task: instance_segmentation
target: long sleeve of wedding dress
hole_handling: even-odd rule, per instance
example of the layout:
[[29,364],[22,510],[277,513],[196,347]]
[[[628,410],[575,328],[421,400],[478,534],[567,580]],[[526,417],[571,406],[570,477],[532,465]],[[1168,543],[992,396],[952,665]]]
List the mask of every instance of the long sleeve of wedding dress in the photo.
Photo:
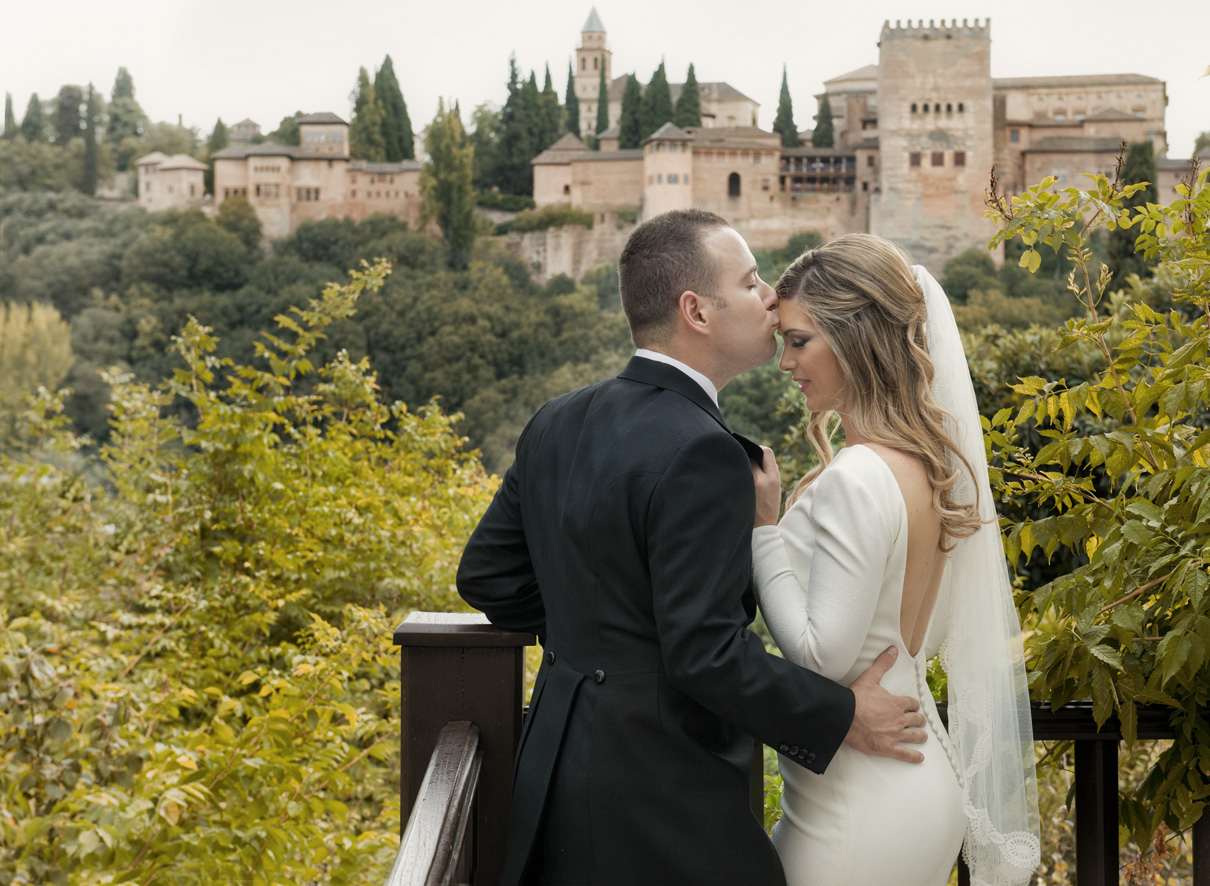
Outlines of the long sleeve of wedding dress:
[[785,658],[848,685],[888,646],[897,645],[901,653],[881,683],[890,693],[917,697],[927,717],[928,740],[921,748],[926,760],[918,765],[863,754],[844,745],[821,775],[807,771],[785,754],[779,760],[784,782],[783,817],[772,834],[790,886],[835,886],[892,882],[904,886],[945,886],[958,854],[966,824],[951,750],[925,680],[926,651],[912,657],[900,635],[900,613],[907,555],[907,511],[893,474],[881,457],[865,445],[844,448],[789,509],[778,526],[757,527],[753,536],[754,575],[763,617]]

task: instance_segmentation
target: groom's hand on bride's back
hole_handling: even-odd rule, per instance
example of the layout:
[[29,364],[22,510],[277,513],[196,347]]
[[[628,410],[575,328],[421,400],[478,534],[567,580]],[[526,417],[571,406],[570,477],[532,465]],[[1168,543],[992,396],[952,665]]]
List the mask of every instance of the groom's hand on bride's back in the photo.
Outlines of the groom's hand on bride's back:
[[880,685],[881,679],[895,662],[898,653],[896,647],[891,647],[880,655],[870,667],[858,677],[850,687],[856,698],[854,719],[844,741],[852,747],[867,754],[889,757],[912,763],[923,762],[923,755],[917,750],[906,747],[903,743],[920,744],[926,741],[925,718],[919,710],[919,702],[913,697],[892,695]]

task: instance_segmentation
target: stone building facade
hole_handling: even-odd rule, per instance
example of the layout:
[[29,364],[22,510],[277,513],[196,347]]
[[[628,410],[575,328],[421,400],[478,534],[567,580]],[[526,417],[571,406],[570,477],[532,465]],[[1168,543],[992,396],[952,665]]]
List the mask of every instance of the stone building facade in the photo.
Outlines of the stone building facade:
[[[534,197],[539,206],[562,201],[604,215],[627,208],[641,219],[682,205],[709,209],[727,217],[754,247],[776,247],[801,230],[814,230],[827,239],[849,231],[870,231],[900,242],[916,260],[937,268],[970,246],[985,246],[995,230],[984,217],[984,195],[994,166],[1000,187],[1012,195],[1052,174],[1066,185],[1081,185],[1081,173],[1112,173],[1123,141],[1151,140],[1157,150],[1160,199],[1169,200],[1188,161],[1166,160],[1165,82],[1138,74],[1011,78],[991,78],[991,21],[884,23],[879,38],[879,62],[824,82],[832,111],[835,140],[833,148],[783,148],[777,135],[747,125],[756,103],[725,106],[726,84],[703,84],[703,127],[682,129],[668,125],[645,141],[640,151],[618,151],[616,125],[599,135],[600,152],[589,151],[580,141],[565,139],[534,159]],[[585,25],[577,58],[576,89],[580,97],[582,132],[594,129],[600,69],[610,76],[611,54],[595,8]],[[626,77],[611,80],[610,121],[616,124]],[[716,104],[707,123],[705,95],[715,86]]]
[[299,120],[300,146],[281,146],[270,141],[234,144],[214,154],[214,201],[216,207],[232,195],[242,194],[258,214],[266,238],[280,238],[293,232],[301,222],[329,217],[347,217],[358,221],[377,213],[394,214],[414,228],[419,224],[421,162],[371,163],[350,159],[348,124],[333,113],[309,114]]
[[205,164],[186,154],[167,155],[157,151],[138,159],[135,164],[137,172],[139,205],[150,211],[155,211],[201,204],[204,197],[204,175],[207,168]]

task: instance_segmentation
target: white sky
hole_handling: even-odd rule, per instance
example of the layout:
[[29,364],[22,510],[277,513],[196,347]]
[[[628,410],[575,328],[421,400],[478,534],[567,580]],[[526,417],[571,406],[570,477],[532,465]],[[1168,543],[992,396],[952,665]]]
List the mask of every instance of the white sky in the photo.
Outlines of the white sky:
[[536,69],[540,88],[547,62],[560,98],[565,93],[567,69],[593,2],[606,28],[616,75],[632,70],[645,83],[663,58],[670,82],[681,82],[691,61],[699,81],[726,81],[761,104],[759,125],[771,128],[785,63],[798,127],[809,128],[823,81],[878,60],[877,41],[884,20],[991,18],[993,77],[1137,72],[1167,81],[1169,157],[1189,157],[1196,134],[1210,128],[1210,44],[1205,36],[1210,17],[1203,0],[1063,0],[1047,3],[892,2],[873,0],[792,3],[781,0],[578,0],[350,0],[322,3],[311,0],[63,0],[47,5],[11,0],[0,13],[0,91],[11,92],[18,121],[33,91],[46,101],[64,84],[94,84],[108,97],[118,66],[127,66],[135,81],[136,97],[152,120],[183,121],[206,136],[219,116],[228,124],[251,117],[267,132],[293,111],[331,111],[347,119],[359,66],[373,73],[389,52],[417,132],[433,118],[439,97],[458,98],[466,122],[477,103],[505,101],[509,53],[514,51],[523,74]]

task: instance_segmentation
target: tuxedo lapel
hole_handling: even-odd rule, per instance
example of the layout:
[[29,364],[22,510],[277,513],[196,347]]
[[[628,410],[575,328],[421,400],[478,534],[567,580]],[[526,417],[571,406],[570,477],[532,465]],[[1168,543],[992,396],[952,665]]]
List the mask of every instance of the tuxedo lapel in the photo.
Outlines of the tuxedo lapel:
[[763,457],[763,451],[759,445],[739,434],[730,431],[716,404],[699,384],[679,369],[668,364],[635,356],[617,377],[677,392],[693,402],[709,414],[741,444],[750,460],[760,463]]

